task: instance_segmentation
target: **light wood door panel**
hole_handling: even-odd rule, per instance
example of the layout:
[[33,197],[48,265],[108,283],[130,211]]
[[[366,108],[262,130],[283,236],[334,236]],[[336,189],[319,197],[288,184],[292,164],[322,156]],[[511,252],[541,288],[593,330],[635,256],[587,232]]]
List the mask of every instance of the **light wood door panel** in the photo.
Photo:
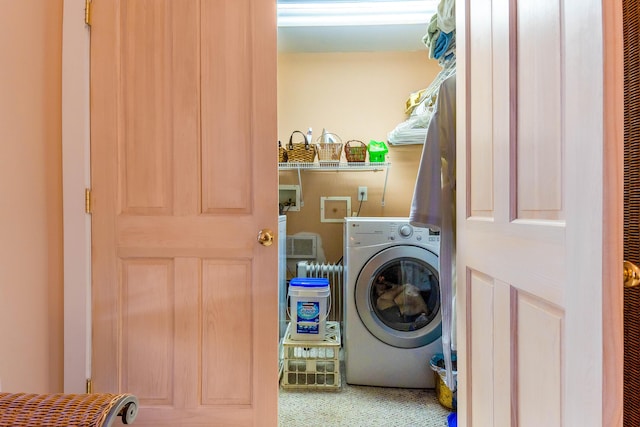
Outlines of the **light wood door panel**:
[[276,47],[275,0],[94,0],[91,51],[91,126],[93,215],[92,220],[92,285],[93,329],[92,368],[95,391],[136,393],[142,405],[136,424],[154,426],[230,425],[253,426],[277,425],[277,248],[258,245],[257,234],[262,227],[277,230],[277,174],[275,146],[276,136]]
[[[516,151],[517,196],[516,219],[539,219],[562,220],[564,216],[562,202],[562,162],[564,155],[564,146],[562,134],[562,53],[564,46],[562,35],[561,0],[536,2],[517,2],[515,59],[517,93],[512,95],[517,101],[517,132],[511,148]],[[539,33],[538,37],[530,37],[535,33]]]
[[[251,5],[257,1],[239,0],[232,2],[205,0],[202,4],[202,30],[202,104],[203,212],[212,213],[232,212],[246,213],[251,210],[252,193],[253,189],[249,184],[252,173],[252,143],[269,144],[259,135],[252,135],[251,128],[246,125],[256,113],[247,103],[251,100],[246,96],[258,82],[253,80],[253,72],[260,72],[260,65],[253,63],[251,40]],[[230,146],[228,150],[219,150],[220,145]]]
[[118,317],[122,324],[122,390],[134,390],[151,405],[172,405],[173,373],[175,362],[172,350],[175,346],[173,303],[175,292],[174,267],[171,259],[123,258],[121,262],[121,313]]
[[[493,99],[492,80],[493,64],[491,60],[493,53],[491,47],[491,38],[475,38],[470,40],[469,55],[471,59],[469,63],[471,78],[474,82],[479,82],[475,85],[476,91],[469,101],[472,105],[470,109],[470,121],[473,125],[474,138],[469,145],[473,158],[484,160],[475,162],[470,168],[469,185],[472,189],[469,195],[469,205],[475,217],[490,218],[494,215],[493,172],[493,111],[491,107]],[[490,33],[492,24],[491,15],[492,8],[490,0],[481,0],[470,4],[470,9],[476,18],[470,23],[473,32]]]
[[[457,248],[458,360],[463,364],[459,371],[458,422],[468,427],[503,426],[580,426],[620,425],[621,375],[604,362],[619,362],[622,346],[604,344],[606,337],[620,344],[622,331],[621,313],[615,311],[623,289],[612,273],[622,264],[618,253],[604,249],[622,244],[619,228],[621,207],[610,202],[621,190],[616,158],[622,139],[605,140],[605,133],[621,125],[620,111],[604,109],[605,103],[622,97],[616,88],[605,92],[606,65],[602,46],[603,26],[601,2],[500,0],[466,1],[457,6],[458,66]],[[596,40],[586,48],[579,36],[587,27]]]
[[513,341],[515,345],[512,349],[515,362],[514,380],[518,426],[558,426],[563,425],[562,403],[564,398],[562,393],[563,369],[563,357],[562,352],[565,314],[562,309],[537,296],[517,291],[515,295],[516,303],[512,309],[511,324],[515,324]]

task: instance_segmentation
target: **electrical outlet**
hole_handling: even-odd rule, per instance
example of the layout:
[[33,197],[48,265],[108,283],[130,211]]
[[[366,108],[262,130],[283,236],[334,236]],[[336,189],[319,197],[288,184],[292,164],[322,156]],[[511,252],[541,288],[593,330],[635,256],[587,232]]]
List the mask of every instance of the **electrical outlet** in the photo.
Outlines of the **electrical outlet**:
[[359,186],[358,189],[358,201],[367,201],[367,187],[365,186]]

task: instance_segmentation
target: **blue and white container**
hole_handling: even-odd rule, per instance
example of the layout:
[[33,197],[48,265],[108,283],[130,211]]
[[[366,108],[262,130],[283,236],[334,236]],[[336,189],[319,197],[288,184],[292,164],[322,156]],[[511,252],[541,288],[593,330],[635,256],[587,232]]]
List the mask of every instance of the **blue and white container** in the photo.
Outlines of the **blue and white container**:
[[328,313],[328,300],[330,296],[329,282],[327,278],[292,278],[289,284],[288,294],[290,301],[290,316],[291,320],[290,337],[293,340],[308,341],[316,341],[323,340],[325,336],[326,320]]

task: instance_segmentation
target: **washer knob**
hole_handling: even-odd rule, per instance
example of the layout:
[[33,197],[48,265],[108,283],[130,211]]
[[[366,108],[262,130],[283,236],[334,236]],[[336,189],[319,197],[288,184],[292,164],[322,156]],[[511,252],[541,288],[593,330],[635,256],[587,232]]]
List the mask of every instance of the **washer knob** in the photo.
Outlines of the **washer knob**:
[[404,237],[408,237],[411,236],[413,231],[411,226],[409,225],[403,225],[399,230],[399,234]]

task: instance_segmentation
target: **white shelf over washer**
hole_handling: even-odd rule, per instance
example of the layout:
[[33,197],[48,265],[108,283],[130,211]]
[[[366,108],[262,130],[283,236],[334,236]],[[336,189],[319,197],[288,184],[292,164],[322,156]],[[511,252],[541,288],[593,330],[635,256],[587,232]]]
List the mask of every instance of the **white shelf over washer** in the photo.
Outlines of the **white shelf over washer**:
[[324,163],[315,162],[311,163],[303,162],[285,162],[283,163],[278,163],[279,170],[285,170],[298,169],[305,170],[328,171],[356,171],[360,170],[367,171],[378,171],[387,170],[391,166],[391,162],[328,162]]

